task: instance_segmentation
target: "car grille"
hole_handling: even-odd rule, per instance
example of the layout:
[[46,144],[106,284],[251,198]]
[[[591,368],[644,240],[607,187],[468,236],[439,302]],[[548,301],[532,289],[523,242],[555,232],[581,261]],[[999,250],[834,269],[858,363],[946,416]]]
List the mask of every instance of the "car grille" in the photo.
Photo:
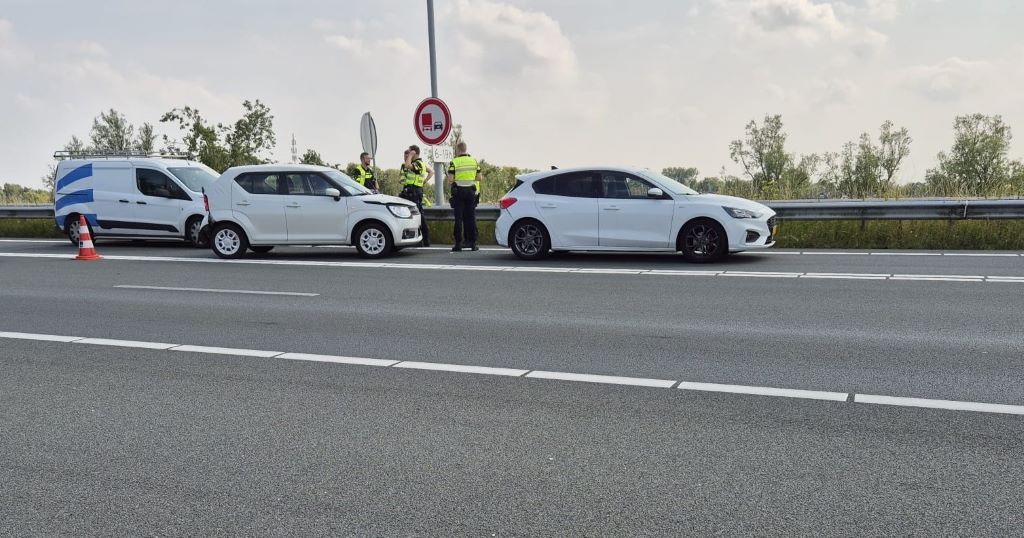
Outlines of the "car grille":
[[776,225],[776,218],[777,217],[773,216],[768,219],[767,224],[769,231]]

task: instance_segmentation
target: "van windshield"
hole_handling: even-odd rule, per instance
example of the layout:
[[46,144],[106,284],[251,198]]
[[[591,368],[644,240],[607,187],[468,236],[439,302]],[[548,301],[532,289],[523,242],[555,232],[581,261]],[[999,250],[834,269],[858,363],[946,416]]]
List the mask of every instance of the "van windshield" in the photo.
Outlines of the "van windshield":
[[190,190],[194,192],[202,192],[204,187],[210,187],[217,178],[217,177],[212,171],[205,168],[195,167],[168,168],[168,170],[176,177]]

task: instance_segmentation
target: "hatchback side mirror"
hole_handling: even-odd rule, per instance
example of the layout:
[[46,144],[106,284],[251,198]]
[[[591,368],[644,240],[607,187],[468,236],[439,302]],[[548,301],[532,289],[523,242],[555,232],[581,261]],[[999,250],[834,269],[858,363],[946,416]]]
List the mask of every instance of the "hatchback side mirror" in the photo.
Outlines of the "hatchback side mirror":
[[664,198],[665,195],[663,190],[659,188],[651,188],[646,195],[650,198],[655,198],[657,199]]
[[335,198],[336,201],[340,201],[341,195],[340,191],[335,188],[329,188],[324,191],[324,195]]

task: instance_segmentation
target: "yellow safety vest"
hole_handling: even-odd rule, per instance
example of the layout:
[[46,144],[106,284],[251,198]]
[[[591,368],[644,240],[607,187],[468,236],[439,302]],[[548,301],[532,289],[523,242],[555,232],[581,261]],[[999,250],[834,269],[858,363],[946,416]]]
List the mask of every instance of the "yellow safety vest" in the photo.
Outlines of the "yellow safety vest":
[[480,171],[480,166],[477,160],[468,154],[464,154],[455,157],[451,162],[449,167],[449,171],[453,176],[455,184],[461,187],[475,187],[476,191],[480,192],[480,184],[477,178]]
[[353,178],[362,185],[366,186],[367,182],[371,181],[374,177],[372,169],[368,169],[364,168],[361,164],[357,164],[356,167],[357,171],[357,175]]
[[425,165],[421,159],[416,159],[412,164],[412,169],[407,168],[403,163],[402,167],[403,185],[422,188],[426,180]]

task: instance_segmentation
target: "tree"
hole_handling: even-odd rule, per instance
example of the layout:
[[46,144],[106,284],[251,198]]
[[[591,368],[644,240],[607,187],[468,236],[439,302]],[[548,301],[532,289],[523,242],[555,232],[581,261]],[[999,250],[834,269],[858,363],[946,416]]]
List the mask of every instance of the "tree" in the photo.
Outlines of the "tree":
[[910,145],[912,141],[908,131],[905,127],[895,130],[893,121],[885,121],[880,129],[879,142],[877,153],[879,166],[884,173],[883,181],[887,184],[892,184],[903,161],[910,153]]
[[153,153],[155,148],[155,144],[157,137],[154,132],[154,126],[146,121],[139,129],[138,135],[134,148],[147,154]]
[[107,112],[101,112],[99,116],[94,119],[90,135],[93,150],[100,151],[126,151],[135,148],[134,127],[127,120],[124,115],[114,109],[111,109]]
[[661,173],[665,176],[675,180],[678,182],[693,188],[696,183],[699,172],[697,168],[689,167],[669,167],[663,169]]
[[734,140],[730,145],[730,156],[733,161],[741,165],[752,182],[755,191],[764,194],[774,194],[787,167],[791,165],[793,159],[785,150],[786,135],[784,131],[781,115],[766,115],[761,127],[753,120],[746,125],[746,140]]
[[218,125],[218,129],[222,132],[228,150],[230,161],[232,166],[251,164],[260,164],[269,162],[269,158],[265,156],[265,152],[269,152],[276,144],[276,138],[273,129],[273,118],[268,107],[258,100],[251,102],[247,100],[242,103],[245,111],[242,117],[231,126]]
[[305,164],[323,166],[327,166],[322,159],[319,153],[312,149],[307,149],[300,159],[300,163]]
[[856,198],[863,198],[887,195],[893,191],[895,178],[905,158],[909,155],[911,139],[906,128],[895,129],[892,121],[886,121],[880,128],[880,132],[877,145],[869,133],[862,133],[857,142],[847,142],[839,153],[828,153],[823,158],[824,168],[821,184],[834,195]]
[[[219,136],[216,127],[208,123],[201,115],[199,110],[188,106],[178,109],[174,109],[164,114],[160,119],[160,123],[175,122],[184,133],[182,141],[185,146],[185,152],[193,156],[201,162],[219,172],[226,170],[231,164],[227,150],[221,145]],[[164,142],[168,150],[175,152],[177,144],[164,134]]]
[[1000,116],[988,116],[979,114],[956,117],[954,124],[954,143],[949,153],[943,152],[938,153],[938,167],[927,172],[926,181],[941,195],[999,195],[1011,189],[1012,165],[1007,156],[1012,136],[1011,129]]

